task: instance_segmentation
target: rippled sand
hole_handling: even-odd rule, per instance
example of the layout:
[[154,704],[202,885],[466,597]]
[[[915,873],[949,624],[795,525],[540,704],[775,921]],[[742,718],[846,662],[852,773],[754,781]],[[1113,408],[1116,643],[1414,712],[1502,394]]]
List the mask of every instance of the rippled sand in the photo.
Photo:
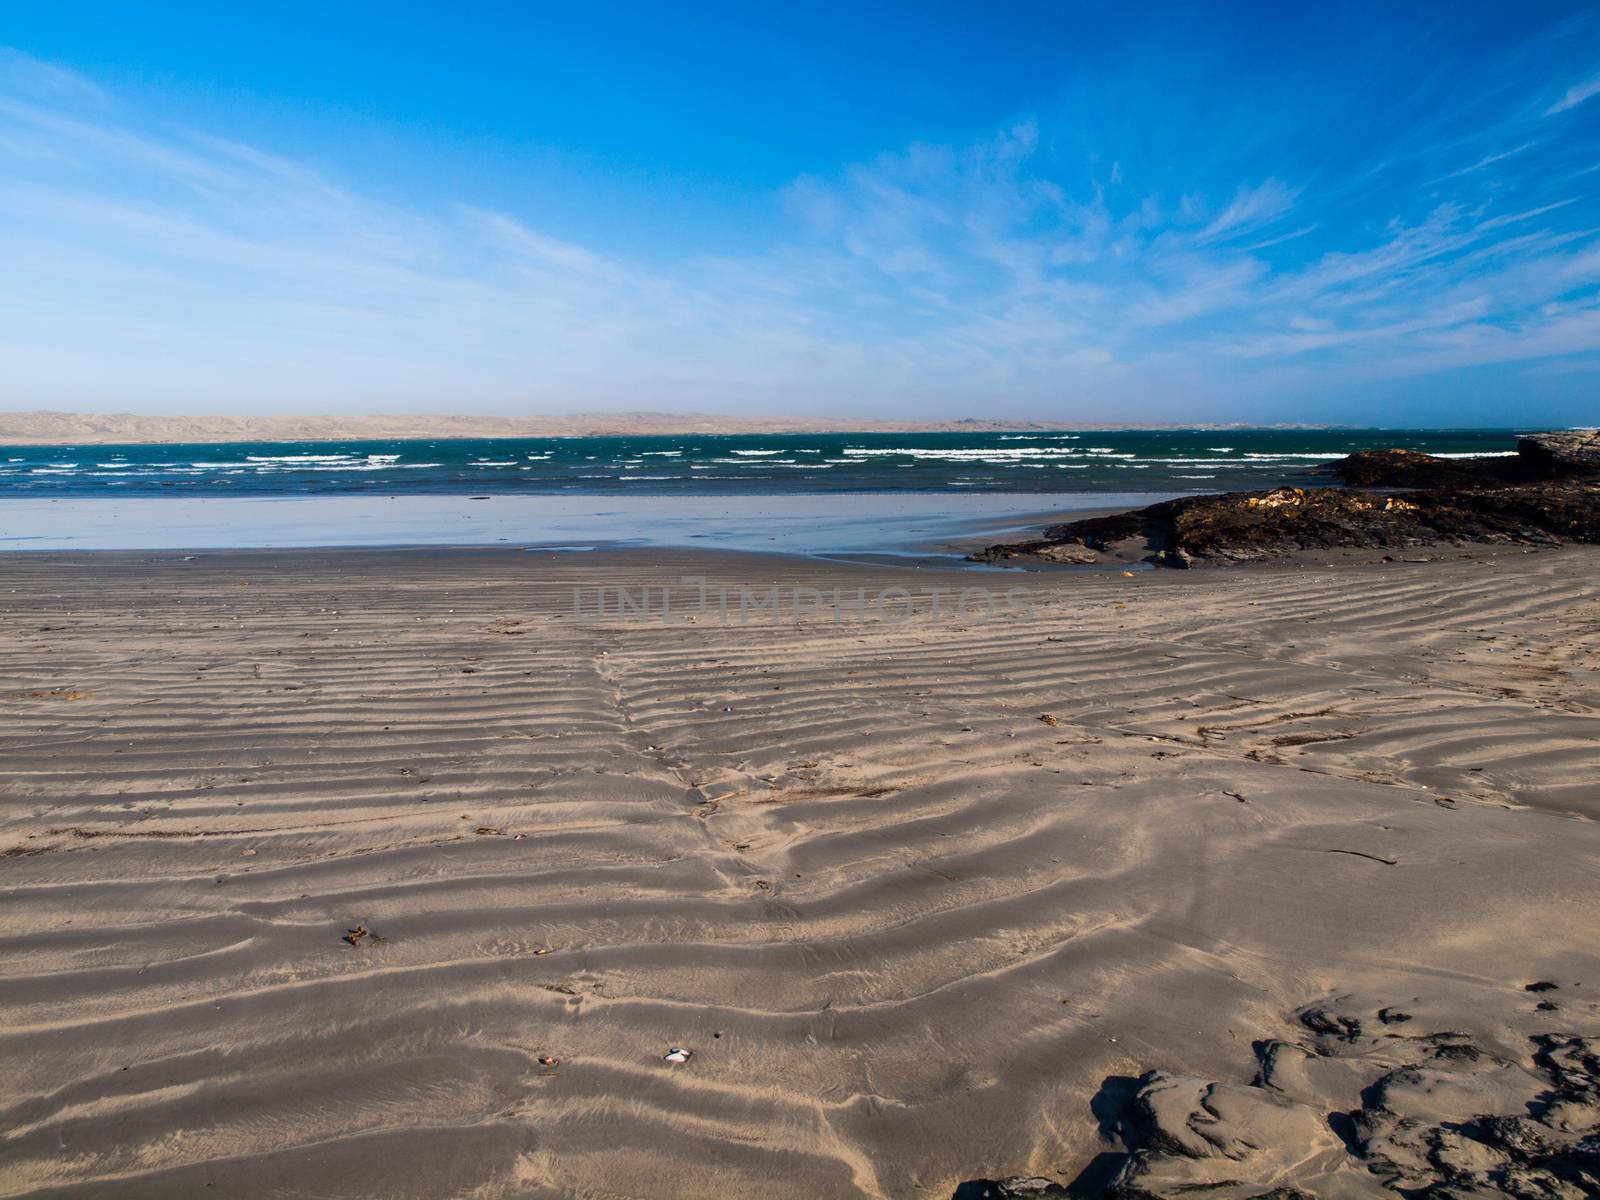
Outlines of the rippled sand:
[[[1562,1029],[1600,1033],[1595,930],[1600,913],[1600,613],[1593,553],[1574,550],[1459,562],[1208,574],[997,576],[676,553],[328,552],[6,557],[0,584],[0,1193],[83,1196],[949,1196],[963,1179],[1032,1173],[1067,1180],[1115,1149],[1090,1105],[1103,1083],[1157,1067],[1210,1080],[1249,1082],[1253,1041],[1290,1036],[1304,1007],[1354,993],[1472,1036],[1508,1061],[1529,1057],[1525,985],[1562,981]],[[694,573],[716,585],[1029,587],[1033,615],[989,621],[948,609],[902,621],[765,614],[750,622],[575,620],[575,585],[667,585]]]

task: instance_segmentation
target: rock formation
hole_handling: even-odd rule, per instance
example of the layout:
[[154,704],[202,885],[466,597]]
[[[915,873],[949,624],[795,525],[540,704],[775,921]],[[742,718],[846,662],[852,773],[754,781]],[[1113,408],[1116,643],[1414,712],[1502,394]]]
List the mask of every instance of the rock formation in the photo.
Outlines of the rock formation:
[[1574,431],[1523,438],[1515,456],[1470,460],[1445,459],[1400,450],[1356,453],[1329,469],[1346,487],[1274,489],[1270,491],[1184,497],[1131,512],[1052,526],[1036,541],[997,545],[971,556],[976,562],[1028,559],[1077,564],[1108,562],[1107,552],[1132,549],[1157,565],[1173,567],[1267,559],[1297,551],[1360,548],[1395,550],[1439,545],[1600,543],[1600,433]]

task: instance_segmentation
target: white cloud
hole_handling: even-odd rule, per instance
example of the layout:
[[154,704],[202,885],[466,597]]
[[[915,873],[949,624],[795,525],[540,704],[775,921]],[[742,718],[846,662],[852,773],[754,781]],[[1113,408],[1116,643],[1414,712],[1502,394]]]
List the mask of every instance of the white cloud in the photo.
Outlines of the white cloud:
[[1257,230],[1286,213],[1294,202],[1295,192],[1276,179],[1268,179],[1256,187],[1240,189],[1228,206],[1201,231],[1200,240],[1207,241]]
[[1557,114],[1574,108],[1600,93],[1600,77],[1596,77],[1584,82],[1574,85],[1567,90],[1563,97],[1550,106],[1545,111],[1546,116]]
[[1485,170],[1489,167],[1511,158],[1535,147],[1539,143],[1530,141],[1507,150],[1489,153],[1470,165],[1441,177],[1437,182],[1441,182],[1457,178]]
[[[1203,393],[1266,393],[1312,360],[1328,383],[1600,349],[1600,322],[1572,293],[1600,281],[1593,238],[1546,229],[1574,200],[1544,196],[1507,211],[1444,199],[1425,216],[1333,228],[1343,201],[1275,177],[1131,196],[1136,163],[1107,154],[1121,199],[1108,201],[1103,177],[1061,171],[1032,121],[962,147],[915,145],[824,177],[800,178],[772,201],[789,217],[789,235],[764,249],[709,257],[633,256],[579,242],[457,196],[435,216],[380,202],[283,156],[195,131],[153,129],[91,84],[40,68],[20,91],[0,85],[0,148],[12,168],[0,182],[0,353],[7,365],[3,402],[187,410],[257,408],[554,410],[596,406],[898,413],[1053,412],[1069,397],[1084,418],[1152,418]],[[1481,157],[1481,172],[1515,151]]]

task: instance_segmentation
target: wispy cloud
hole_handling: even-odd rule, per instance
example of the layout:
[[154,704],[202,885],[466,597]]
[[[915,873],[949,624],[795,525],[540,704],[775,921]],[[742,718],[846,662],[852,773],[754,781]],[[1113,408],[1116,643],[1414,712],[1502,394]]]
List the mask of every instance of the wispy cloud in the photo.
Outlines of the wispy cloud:
[[1476,162],[1470,165],[1451,172],[1435,182],[1442,182],[1485,170],[1494,165],[1534,148],[1538,143],[1529,141],[1515,147],[1485,155]]
[[1600,93],[1600,75],[1581,83],[1573,85],[1561,98],[1545,110],[1545,116],[1554,115],[1574,108]]
[[[124,405],[170,410],[220,407],[561,409],[595,405],[848,411],[1048,413],[1098,419],[1229,416],[1226,404],[1250,400],[1253,413],[1292,417],[1295,389],[1361,388],[1471,367],[1600,352],[1600,223],[1569,172],[1526,172],[1513,189],[1498,170],[1545,152],[1539,138],[1518,138],[1514,117],[1450,144],[1472,166],[1440,176],[1448,163],[1419,162],[1414,184],[1365,189],[1361,203],[1316,173],[1240,166],[1220,152],[1204,171],[1172,179],[1129,147],[1107,145],[1090,165],[1060,151],[1046,119],[1021,121],[963,145],[915,144],[831,173],[798,179],[772,200],[786,231],[763,247],[716,255],[630,254],[577,240],[457,195],[428,213],[381,201],[290,158],[201,131],[161,127],[71,72],[14,58],[0,88],[0,148],[9,166],[0,185],[0,339],[6,403]],[[1600,92],[1600,82],[1571,89],[1552,113]]]
[[1240,190],[1226,208],[1203,229],[1200,235],[1201,241],[1212,241],[1222,237],[1256,232],[1288,212],[1294,201],[1295,193],[1277,179],[1269,179],[1257,186]]

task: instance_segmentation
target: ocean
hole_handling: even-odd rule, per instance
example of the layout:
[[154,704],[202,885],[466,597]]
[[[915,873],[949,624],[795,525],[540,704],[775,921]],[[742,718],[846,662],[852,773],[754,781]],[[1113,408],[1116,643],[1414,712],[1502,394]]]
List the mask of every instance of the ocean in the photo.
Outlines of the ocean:
[[723,496],[907,492],[968,492],[1084,494],[1210,492],[1327,481],[1315,469],[1355,450],[1400,447],[1444,455],[1472,456],[1511,453],[1516,442],[1514,431],[1227,429],[1223,430],[647,436],[511,439],[0,447],[0,498],[189,495],[225,496],[551,494]]
[[1066,513],[1134,508],[1178,494],[1332,482],[1317,469],[1355,450],[1399,446],[1442,455],[1476,456],[1512,453],[1517,435],[1510,431],[1232,430],[605,437],[0,448],[0,550],[188,550],[310,547],[495,545],[566,550],[668,546],[845,557],[884,556],[955,559],[977,545],[1024,536]]

